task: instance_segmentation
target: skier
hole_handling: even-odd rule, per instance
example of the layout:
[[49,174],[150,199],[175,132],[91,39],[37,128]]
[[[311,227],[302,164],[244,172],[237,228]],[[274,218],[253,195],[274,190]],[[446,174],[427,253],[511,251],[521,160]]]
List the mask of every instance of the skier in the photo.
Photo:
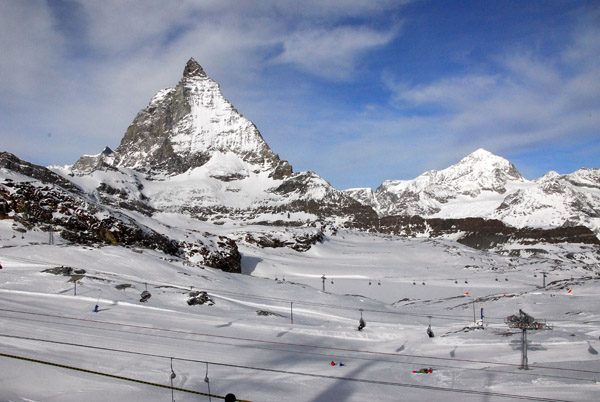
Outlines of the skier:
[[358,330],[361,331],[366,325],[366,324],[363,318],[361,316],[359,323]]
[[235,402],[237,400],[235,395],[231,393],[230,393],[225,396],[225,402]]

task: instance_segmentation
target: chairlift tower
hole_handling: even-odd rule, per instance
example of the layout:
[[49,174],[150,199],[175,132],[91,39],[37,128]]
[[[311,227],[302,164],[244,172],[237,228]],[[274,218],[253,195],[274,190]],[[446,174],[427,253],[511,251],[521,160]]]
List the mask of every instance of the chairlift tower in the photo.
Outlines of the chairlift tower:
[[543,288],[546,288],[546,280],[547,274],[546,272],[542,272],[543,276]]
[[506,317],[505,322],[510,328],[517,328],[522,330],[522,357],[520,369],[528,370],[527,345],[527,330],[545,330],[552,329],[552,327],[546,324],[545,319],[536,321],[533,317],[527,314],[520,309],[519,310],[519,315],[513,315]]
[[54,226],[50,225],[49,230],[49,245],[54,245],[54,232],[53,227]]

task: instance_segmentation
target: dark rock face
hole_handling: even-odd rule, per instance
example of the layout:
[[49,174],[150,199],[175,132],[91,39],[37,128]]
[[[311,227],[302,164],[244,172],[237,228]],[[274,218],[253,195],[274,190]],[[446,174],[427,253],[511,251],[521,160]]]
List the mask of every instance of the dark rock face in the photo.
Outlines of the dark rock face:
[[[192,244],[176,241],[139,224],[126,216],[108,211],[104,206],[88,200],[77,187],[45,168],[24,162],[10,154],[2,153],[0,157],[0,167],[32,176],[32,181],[15,182],[9,178],[0,183],[0,219],[11,219],[20,223],[27,228],[37,227],[43,230],[53,230],[66,240],[74,243],[91,245],[98,244],[132,246],[160,250],[168,254],[180,257],[200,255],[199,263],[229,272],[241,272],[241,256],[234,240],[221,236],[206,235],[207,244]],[[108,192],[115,191],[107,186],[103,191]]]
[[4,207],[0,207],[0,219],[7,219],[11,218],[30,228],[38,226],[48,231],[51,225],[64,239],[81,244],[99,244],[126,245],[157,249],[172,255],[180,255],[180,250],[178,244],[149,229],[141,227],[131,221],[120,219],[106,212],[102,207],[90,203],[81,197],[67,192],[57,187],[50,185],[37,186],[32,183],[22,182],[16,183],[5,181],[0,187],[0,197],[3,201]]
[[206,234],[207,244],[201,243],[195,243],[183,242],[182,245],[186,258],[195,260],[197,256],[201,256],[201,260],[204,265],[214,268],[233,273],[242,273],[241,263],[242,257],[235,241],[223,236],[218,236],[215,240],[211,239],[211,234]]
[[244,239],[246,243],[255,244],[263,248],[278,248],[287,247],[300,252],[308,251],[312,246],[318,243],[322,243],[324,239],[323,231],[319,230],[311,233],[293,234],[290,236],[281,236],[277,233],[263,233],[259,235],[251,234],[247,234]]
[[206,74],[200,65],[194,58],[190,58],[186,64],[183,74],[184,77],[191,77],[195,76],[202,77],[206,77]]
[[[173,173],[181,173],[193,166],[201,166],[209,160],[209,155],[200,153],[195,155],[188,159],[175,153],[169,137],[176,125],[191,112],[191,107],[184,97],[183,87],[178,86],[178,88],[165,92],[164,97],[159,99],[153,99],[149,106],[140,111],[126,132],[115,154],[115,165],[129,167],[149,173],[153,171],[167,171]],[[140,155],[145,156],[141,160]]]
[[600,241],[589,228],[582,226],[566,227],[551,229],[527,228],[520,229],[508,226],[498,220],[491,220],[480,218],[448,219],[427,219],[417,216],[392,216],[380,218],[377,232],[411,236],[415,236],[427,233],[433,238],[446,236],[462,232],[463,236],[457,241],[472,248],[485,250],[512,241],[517,241],[523,244],[534,244],[539,242],[552,243],[576,243],[600,245]]
[[81,193],[80,189],[71,182],[63,178],[55,173],[44,167],[27,162],[20,159],[14,155],[7,152],[0,152],[0,168],[4,168],[46,183],[56,185],[68,191],[76,193]]

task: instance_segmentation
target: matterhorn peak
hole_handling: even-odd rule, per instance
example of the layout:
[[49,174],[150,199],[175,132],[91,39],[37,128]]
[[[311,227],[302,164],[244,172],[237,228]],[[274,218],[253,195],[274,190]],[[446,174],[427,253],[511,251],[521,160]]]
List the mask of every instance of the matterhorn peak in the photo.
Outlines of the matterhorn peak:
[[186,64],[185,68],[184,69],[183,76],[184,78],[191,77],[207,77],[207,76],[200,64],[192,57],[191,57]]
[[[148,106],[139,112],[127,130],[118,148],[103,161],[114,167],[130,168],[156,176],[181,174],[190,169],[201,167],[215,157],[231,154],[249,166],[248,170],[269,172],[272,178],[280,178],[291,175],[292,169],[288,162],[283,161],[270,149],[253,123],[241,115],[223,95],[218,84],[208,77],[200,65],[194,58],[190,58],[184,68],[183,77],[175,87],[161,90],[152,98]],[[90,164],[86,162],[85,167],[89,168]],[[93,168],[99,165],[94,163]]]

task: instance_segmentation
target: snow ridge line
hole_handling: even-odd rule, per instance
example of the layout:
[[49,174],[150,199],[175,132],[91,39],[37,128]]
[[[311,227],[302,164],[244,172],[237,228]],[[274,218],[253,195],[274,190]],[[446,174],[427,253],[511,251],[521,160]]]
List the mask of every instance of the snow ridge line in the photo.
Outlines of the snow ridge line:
[[[3,357],[15,359],[47,365],[67,369],[86,373],[103,376],[120,380],[128,381],[162,388],[171,389],[177,391],[212,397],[225,400],[225,397],[220,395],[210,394],[178,387],[172,387],[168,385],[160,384],[142,380],[106,373],[80,368],[62,364],[19,356],[2,353],[0,353],[0,356]],[[243,402],[252,402],[250,401],[240,400],[236,399],[236,401]]]
[[[37,313],[0,308],[0,311],[41,316],[48,317],[110,325],[143,329],[147,329],[155,331],[185,334],[242,341],[298,347],[339,351],[352,352],[376,355],[420,358],[437,360],[452,361],[495,365],[520,367],[520,364],[464,359],[407,354],[374,351],[328,346],[324,346],[265,340],[240,337],[227,336],[180,330],[153,327],[147,326],[81,318],[47,314]],[[552,370],[569,371],[598,374],[600,374],[600,371],[534,365],[528,367]]]

